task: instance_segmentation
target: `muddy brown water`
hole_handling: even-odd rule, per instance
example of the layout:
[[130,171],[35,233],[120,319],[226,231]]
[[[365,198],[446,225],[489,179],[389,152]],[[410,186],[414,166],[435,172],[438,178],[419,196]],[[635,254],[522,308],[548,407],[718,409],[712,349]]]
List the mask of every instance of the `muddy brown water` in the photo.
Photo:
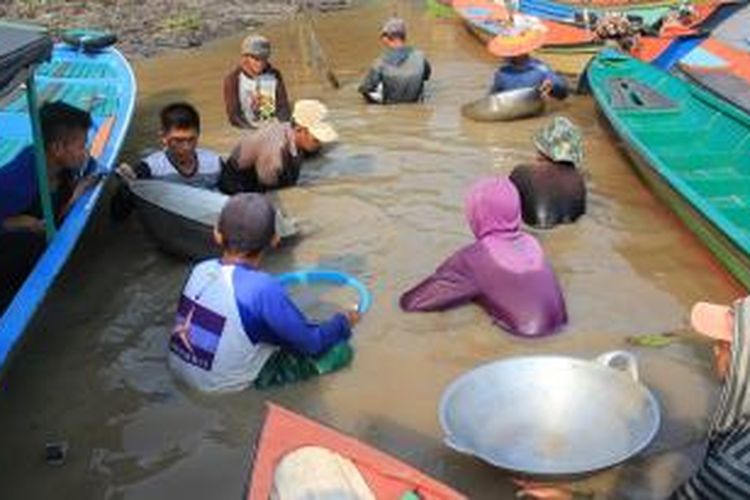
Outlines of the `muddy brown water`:
[[[698,299],[727,302],[743,292],[699,243],[640,183],[587,97],[575,97],[549,110],[572,118],[585,131],[589,196],[588,213],[577,224],[537,233],[564,287],[571,323],[561,334],[545,340],[520,340],[501,331],[474,305],[439,314],[404,314],[397,308],[398,295],[470,238],[461,206],[468,185],[479,177],[507,172],[518,162],[533,157],[529,136],[547,117],[506,124],[471,123],[460,116],[460,105],[482,95],[495,63],[458,24],[434,19],[417,3],[390,3],[318,18],[319,37],[343,86],[333,91],[304,61],[310,52],[301,49],[299,22],[283,23],[265,30],[274,42],[274,62],[283,70],[292,96],[320,98],[329,104],[343,143],[325,157],[306,166],[300,186],[277,194],[285,210],[302,219],[307,237],[267,259],[267,267],[275,272],[301,265],[323,264],[352,272],[370,285],[376,301],[353,336],[357,354],[352,368],[320,380],[275,390],[209,397],[196,394],[175,383],[165,366],[167,338],[177,297],[189,265],[159,253],[135,220],[115,225],[101,209],[58,284],[38,314],[24,346],[4,380],[0,403],[0,494],[1,498],[239,499],[248,476],[251,446],[262,420],[264,401],[272,400],[349,433],[420,468],[474,498],[511,498],[514,491],[507,474],[444,447],[436,409],[443,389],[453,378],[481,363],[513,355],[561,352],[589,358],[608,350],[627,348],[625,336],[686,329],[689,306]],[[709,367],[709,347],[694,336],[664,349],[636,349],[644,382],[652,388],[663,406],[663,424],[659,435],[645,456],[586,479],[584,484],[610,498],[660,498],[693,470],[701,452],[699,441],[715,403],[717,385]],[[157,109],[170,100],[187,99],[201,108],[204,144],[226,153],[239,134],[225,124],[220,81],[237,57],[239,36],[203,48],[138,62],[139,104],[126,154],[130,159],[155,140]],[[394,11],[408,19],[412,42],[426,50],[435,68],[426,104],[385,108],[364,106],[355,91],[358,79],[378,50],[376,35],[381,20]],[[50,467],[42,460],[45,441],[67,440],[70,450],[64,467]]]

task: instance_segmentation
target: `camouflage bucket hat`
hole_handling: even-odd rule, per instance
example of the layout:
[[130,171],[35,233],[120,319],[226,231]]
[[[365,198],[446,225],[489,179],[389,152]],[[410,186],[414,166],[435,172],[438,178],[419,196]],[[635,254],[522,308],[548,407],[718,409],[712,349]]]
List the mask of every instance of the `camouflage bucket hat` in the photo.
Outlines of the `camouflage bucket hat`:
[[535,134],[534,139],[534,143],[538,150],[551,159],[556,162],[564,161],[572,163],[576,166],[580,166],[583,160],[583,145],[582,136],[579,128],[566,118],[562,117],[555,117],[552,121],[548,123]]

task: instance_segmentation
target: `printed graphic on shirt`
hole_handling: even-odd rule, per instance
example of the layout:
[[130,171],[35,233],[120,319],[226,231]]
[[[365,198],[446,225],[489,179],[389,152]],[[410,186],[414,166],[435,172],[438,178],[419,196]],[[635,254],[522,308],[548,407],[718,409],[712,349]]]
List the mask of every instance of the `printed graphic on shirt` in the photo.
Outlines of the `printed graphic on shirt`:
[[258,79],[258,90],[255,97],[257,105],[257,113],[260,120],[267,120],[272,118],[275,116],[276,106],[276,89],[277,83],[275,78],[264,78],[262,77]]
[[183,294],[178,305],[175,327],[170,338],[170,350],[187,363],[208,371],[212,368],[213,362],[226,322],[226,318],[208,309]]
[[254,79],[250,79],[241,75],[241,94],[244,94],[243,109],[252,113],[252,119],[264,121],[275,117],[276,111],[276,91],[278,83],[275,77],[268,75],[261,75]]

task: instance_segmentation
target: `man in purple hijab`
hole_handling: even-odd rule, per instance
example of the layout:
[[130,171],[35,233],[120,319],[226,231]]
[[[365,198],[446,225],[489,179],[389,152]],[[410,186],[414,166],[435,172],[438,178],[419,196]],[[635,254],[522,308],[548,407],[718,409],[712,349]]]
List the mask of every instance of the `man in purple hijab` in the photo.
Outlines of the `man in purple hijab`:
[[557,332],[567,321],[566,307],[558,281],[538,242],[520,229],[521,213],[519,194],[513,183],[506,177],[494,177],[481,180],[472,187],[466,199],[466,215],[476,241],[462,248],[439,266],[435,273],[404,294],[399,302],[406,311],[440,311],[472,301],[483,307],[501,327],[518,336],[540,336]]

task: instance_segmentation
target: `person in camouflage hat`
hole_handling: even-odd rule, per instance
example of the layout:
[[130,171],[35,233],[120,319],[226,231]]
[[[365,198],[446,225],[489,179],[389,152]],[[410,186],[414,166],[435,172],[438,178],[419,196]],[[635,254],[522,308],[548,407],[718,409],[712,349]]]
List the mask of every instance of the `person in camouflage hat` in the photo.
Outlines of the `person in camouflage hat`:
[[586,188],[582,173],[575,167],[580,167],[583,161],[583,143],[581,131],[569,119],[562,117],[556,117],[533,135],[533,142],[538,151],[538,158],[534,163],[519,165],[512,172],[510,178],[517,188],[521,197],[523,219],[526,224],[539,228],[551,228],[560,223],[571,223],[578,219],[585,211]]
[[579,166],[582,162],[583,158],[583,142],[580,130],[568,119],[564,117],[555,117],[553,120],[537,131],[534,137],[534,143],[540,153],[555,162],[566,162],[571,163],[575,166]]

